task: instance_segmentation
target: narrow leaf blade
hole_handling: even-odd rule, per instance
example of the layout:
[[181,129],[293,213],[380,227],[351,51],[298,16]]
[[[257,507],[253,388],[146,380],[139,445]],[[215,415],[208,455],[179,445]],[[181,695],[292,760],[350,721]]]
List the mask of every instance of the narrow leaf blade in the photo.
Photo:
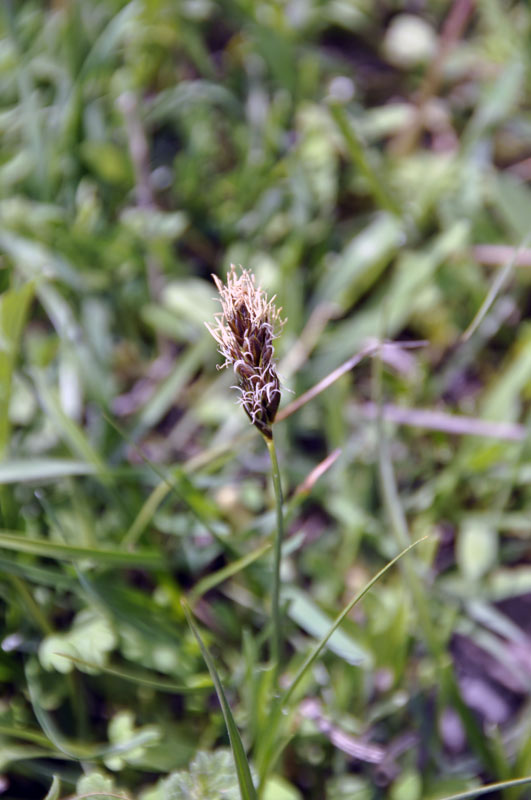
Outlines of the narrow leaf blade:
[[242,800],[257,800],[257,795],[254,786],[247,758],[239,732],[235,722],[220,679],[211,655],[203,641],[190,613],[188,606],[183,601],[183,608],[189,625],[198,643],[212,678],[222,710],[230,741],[236,767]]

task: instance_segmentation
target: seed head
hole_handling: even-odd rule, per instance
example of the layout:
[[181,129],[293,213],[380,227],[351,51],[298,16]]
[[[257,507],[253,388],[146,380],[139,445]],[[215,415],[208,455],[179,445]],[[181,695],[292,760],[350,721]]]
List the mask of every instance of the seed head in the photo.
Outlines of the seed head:
[[281,309],[276,309],[274,305],[275,296],[270,301],[263,290],[255,285],[255,276],[248,270],[242,270],[240,275],[232,264],[225,286],[217,277],[213,276],[219,295],[222,311],[216,315],[216,324],[212,327],[206,323],[207,328],[218,344],[218,349],[225,361],[218,369],[232,365],[239,380],[240,402],[252,423],[268,438],[273,438],[271,429],[280,401],[280,388],[273,357],[273,340],[276,336],[275,327],[280,328],[284,322],[279,317]]

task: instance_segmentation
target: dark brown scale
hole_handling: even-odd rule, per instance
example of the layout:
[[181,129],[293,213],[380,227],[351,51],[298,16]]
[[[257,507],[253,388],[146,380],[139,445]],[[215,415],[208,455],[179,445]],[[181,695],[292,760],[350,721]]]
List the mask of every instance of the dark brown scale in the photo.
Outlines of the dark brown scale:
[[273,355],[273,350],[272,346],[268,344],[263,348],[261,358],[261,362],[264,363],[268,363],[271,359]]
[[253,363],[257,366],[260,364],[260,358],[262,349],[259,340],[253,331],[253,335],[251,336],[249,341],[250,345],[250,349],[252,356]]
[[227,323],[229,326],[232,332],[236,337],[240,337],[241,335],[240,329],[241,325],[237,317],[233,317],[235,318],[227,319]]
[[237,368],[237,372],[242,378],[249,379],[253,376],[253,371],[252,367],[251,367],[246,364],[240,364]]

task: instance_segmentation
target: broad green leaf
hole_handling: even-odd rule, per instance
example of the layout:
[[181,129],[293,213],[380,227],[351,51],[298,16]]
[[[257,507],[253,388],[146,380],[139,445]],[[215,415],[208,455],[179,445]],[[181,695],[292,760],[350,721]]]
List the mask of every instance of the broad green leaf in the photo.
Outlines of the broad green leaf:
[[498,553],[498,534],[494,527],[485,521],[475,519],[473,515],[464,517],[459,530],[456,549],[456,556],[457,562],[466,580],[476,581],[489,571],[496,564]]
[[422,779],[420,774],[417,769],[410,768],[404,770],[393,783],[390,793],[390,800],[421,800],[422,796]]
[[[137,728],[135,724],[135,715],[132,710],[123,709],[114,714],[108,725],[108,739],[115,747],[125,745],[126,749],[124,753],[120,755],[114,753],[105,757],[105,765],[117,772],[124,768],[127,763],[139,768],[149,755],[146,751],[146,746],[156,745],[161,736],[160,729],[154,725],[145,725]],[[129,743],[135,738],[140,736],[147,737],[144,743],[139,742],[135,748],[129,748]]]
[[84,796],[88,795],[94,797],[94,800],[113,800],[118,794],[113,791],[114,787],[114,781],[113,777],[106,775],[98,771],[92,771],[83,776],[77,781],[76,788],[76,794]]
[[75,616],[72,626],[68,631],[48,635],[41,641],[38,653],[41,664],[47,670],[55,670],[62,673],[69,673],[73,668],[72,663],[59,655],[63,652],[79,659],[91,659],[94,664],[94,668],[85,670],[92,673],[100,671],[106,664],[109,655],[117,645],[117,638],[113,628],[106,617],[102,614],[89,609],[85,609]]
[[263,800],[302,800],[302,795],[297,789],[280,776],[275,775],[268,780],[265,786],[264,791]]
[[183,770],[172,774],[162,782],[162,800],[240,800],[241,796],[233,756],[229,750],[219,749],[213,752],[199,751],[192,761],[188,770]]

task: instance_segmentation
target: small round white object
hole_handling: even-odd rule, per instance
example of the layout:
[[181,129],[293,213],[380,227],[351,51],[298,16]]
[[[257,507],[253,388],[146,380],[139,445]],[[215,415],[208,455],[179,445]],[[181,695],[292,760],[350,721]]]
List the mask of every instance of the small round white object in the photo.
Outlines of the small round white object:
[[384,54],[389,62],[396,67],[406,69],[411,68],[428,61],[434,57],[437,45],[437,36],[432,27],[421,17],[409,14],[400,14],[393,19],[386,33],[383,45]]

